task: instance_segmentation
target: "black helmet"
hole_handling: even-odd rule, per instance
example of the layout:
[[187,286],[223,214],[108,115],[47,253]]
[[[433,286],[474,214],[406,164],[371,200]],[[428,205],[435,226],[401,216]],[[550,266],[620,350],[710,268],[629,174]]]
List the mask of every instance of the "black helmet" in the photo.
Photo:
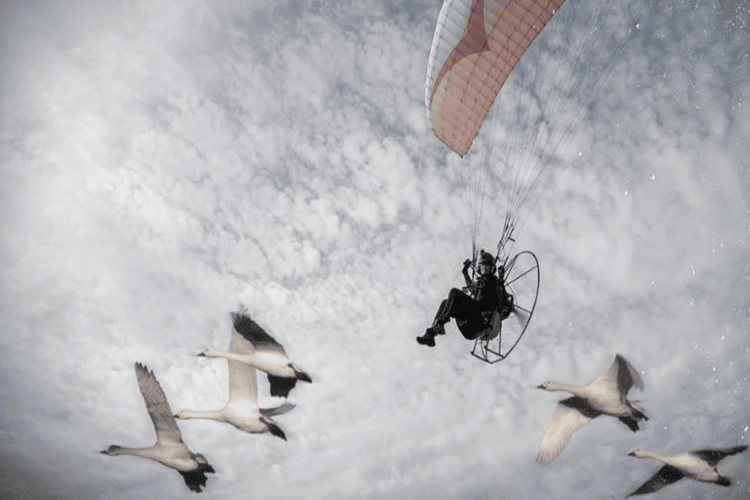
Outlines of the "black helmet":
[[481,252],[480,257],[480,262],[483,263],[495,265],[495,261],[496,261],[495,257],[491,254],[487,252],[482,249],[480,252]]
[[480,253],[480,257],[479,261],[480,265],[483,264],[489,266],[494,273],[496,260],[493,255],[481,249]]

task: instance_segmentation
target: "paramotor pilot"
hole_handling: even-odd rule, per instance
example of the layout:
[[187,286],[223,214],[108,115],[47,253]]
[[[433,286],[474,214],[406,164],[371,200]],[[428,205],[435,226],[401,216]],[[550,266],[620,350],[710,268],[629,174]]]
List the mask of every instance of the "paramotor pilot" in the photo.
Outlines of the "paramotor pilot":
[[424,335],[415,339],[419,344],[435,347],[435,336],[445,334],[444,325],[454,318],[461,333],[467,340],[473,340],[479,337],[491,324],[493,314],[498,311],[501,319],[507,318],[513,310],[513,297],[505,291],[504,282],[505,269],[502,265],[496,270],[496,261],[495,257],[481,249],[478,270],[478,275],[474,281],[469,276],[468,270],[472,263],[470,259],[465,260],[462,272],[466,283],[466,291],[455,288],[451,289],[446,300],[442,301],[431,327],[427,328]]

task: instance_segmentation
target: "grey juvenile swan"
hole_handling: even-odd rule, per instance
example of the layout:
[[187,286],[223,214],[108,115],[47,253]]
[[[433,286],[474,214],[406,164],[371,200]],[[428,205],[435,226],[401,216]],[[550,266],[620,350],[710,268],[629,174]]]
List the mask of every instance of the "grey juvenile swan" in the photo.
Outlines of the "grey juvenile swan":
[[199,453],[193,453],[184,442],[180,431],[176,423],[166,397],[159,383],[152,372],[140,363],[136,362],[135,368],[138,384],[156,433],[156,443],[150,447],[140,448],[128,448],[117,445],[112,445],[101,453],[111,456],[126,455],[137,456],[153,460],[178,471],[183,477],[189,489],[196,492],[201,492],[207,481],[206,473],[216,473],[205,457]]
[[210,358],[223,357],[229,360],[235,360],[267,373],[272,396],[287,397],[291,389],[295,387],[297,380],[312,383],[312,378],[290,359],[284,348],[255,322],[248,315],[244,306],[240,305],[239,311],[231,314],[233,322],[232,334],[238,333],[247,342],[248,348],[242,353],[223,351],[209,348],[198,354]]
[[[229,400],[223,409],[210,411],[181,410],[174,415],[178,419],[208,419],[228,423],[241,430],[250,433],[264,433],[269,432],[273,435],[286,440],[285,434],[281,429],[270,417],[288,412],[296,406],[290,403],[285,403],[278,407],[267,409],[258,408],[258,391],[256,369],[249,365],[227,358],[229,385]],[[232,329],[228,350],[230,354],[245,355],[253,351],[252,346]]]
[[685,477],[691,478],[702,482],[713,483],[727,487],[731,485],[731,480],[720,474],[715,466],[720,461],[727,456],[737,454],[747,449],[747,444],[723,449],[716,449],[712,448],[672,454],[664,454],[643,449],[637,448],[627,455],[636,457],[656,459],[666,464],[658,470],[656,474],[636,490],[627,497],[654,492]]
[[575,395],[559,402],[545,431],[536,460],[541,463],[550,463],[566,446],[575,431],[585,426],[588,422],[602,414],[616,417],[634,432],[638,430],[638,420],[648,420],[641,407],[627,399],[628,391],[634,386],[642,391],[644,386],[639,374],[625,358],[617,354],[613,363],[608,369],[598,375],[587,384],[582,386],[549,381],[544,382],[537,387],[549,391],[564,391]]

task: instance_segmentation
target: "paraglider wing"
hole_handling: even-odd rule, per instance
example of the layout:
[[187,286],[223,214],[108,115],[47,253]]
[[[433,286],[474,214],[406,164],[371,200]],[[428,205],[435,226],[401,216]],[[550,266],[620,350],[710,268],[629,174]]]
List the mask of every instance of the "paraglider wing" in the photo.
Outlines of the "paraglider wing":
[[565,0],[446,0],[440,13],[429,60],[426,87],[426,107],[430,126],[436,136],[461,157],[468,151],[498,93],[515,65],[534,39]]

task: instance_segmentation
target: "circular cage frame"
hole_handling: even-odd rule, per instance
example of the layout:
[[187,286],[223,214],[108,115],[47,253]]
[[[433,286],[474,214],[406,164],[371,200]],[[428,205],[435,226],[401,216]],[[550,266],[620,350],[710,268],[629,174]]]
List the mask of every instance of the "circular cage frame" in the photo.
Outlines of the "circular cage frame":
[[[534,311],[537,302],[540,283],[540,268],[538,260],[533,252],[525,250],[511,258],[505,266],[505,289],[514,299],[513,310],[508,317],[502,320],[502,324],[497,335],[489,338],[485,335],[478,337],[475,341],[471,354],[475,357],[489,364],[493,364],[505,359],[518,344],[525,333]],[[505,336],[506,344],[513,343],[503,351],[503,340]],[[512,332],[507,332],[508,327]]]

